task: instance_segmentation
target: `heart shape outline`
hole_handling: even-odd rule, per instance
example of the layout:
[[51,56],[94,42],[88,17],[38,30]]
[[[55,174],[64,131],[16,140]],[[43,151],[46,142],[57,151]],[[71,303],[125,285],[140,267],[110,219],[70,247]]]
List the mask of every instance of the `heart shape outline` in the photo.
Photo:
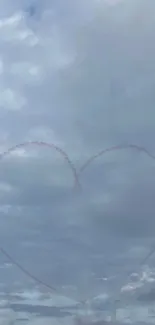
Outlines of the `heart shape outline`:
[[[81,185],[79,179],[81,173],[96,159],[106,153],[118,150],[131,149],[145,153],[147,156],[154,160],[155,160],[155,156],[153,155],[144,147],[133,144],[129,144],[123,145],[112,146],[100,151],[95,154],[90,156],[82,165],[79,169],[79,172],[77,169],[74,165],[72,161],[69,157],[67,153],[59,147],[53,144],[54,143],[50,143],[43,141],[28,141],[16,145],[12,147],[0,154],[0,159],[8,155],[12,152],[13,152],[17,149],[30,145],[44,146],[50,148],[50,149],[54,149],[60,153],[69,166],[72,172],[75,184],[78,188],[81,188]],[[2,247],[0,247],[0,249],[1,253],[5,256],[18,268],[25,274],[36,282],[57,293],[57,289],[41,280],[26,269],[19,263]],[[144,257],[142,261],[145,261],[152,256],[155,250],[155,248],[150,250],[152,251],[145,257]],[[140,265],[144,263],[140,262]]]

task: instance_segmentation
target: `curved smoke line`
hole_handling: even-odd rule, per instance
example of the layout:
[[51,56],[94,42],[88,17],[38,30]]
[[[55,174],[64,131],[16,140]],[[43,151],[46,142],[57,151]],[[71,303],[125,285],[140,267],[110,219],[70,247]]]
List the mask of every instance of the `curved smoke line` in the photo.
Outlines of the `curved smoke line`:
[[[145,147],[139,146],[135,144],[128,144],[126,145],[122,145],[112,146],[102,150],[93,155],[80,167],[78,175],[80,176],[81,173],[86,169],[98,158],[105,154],[113,151],[129,149],[133,149],[137,151],[142,152],[149,157],[154,160],[155,160],[155,156],[148,151]],[[144,258],[138,263],[138,267],[142,267],[151,257],[155,252],[155,243],[153,246]],[[115,301],[119,301],[121,300],[116,298]],[[126,281],[131,274],[131,272],[129,276],[128,274]],[[82,302],[85,303],[86,301]]]
[[13,152],[17,149],[31,145],[34,145],[46,147],[51,149],[55,149],[58,153],[59,152],[61,156],[62,156],[69,166],[73,174],[74,180],[75,180],[75,184],[79,187],[80,187],[80,185],[76,169],[74,165],[65,151],[64,151],[59,147],[53,144],[54,143],[49,143],[42,141],[28,141],[16,145],[12,147],[0,154],[0,158],[4,158],[3,157],[8,155],[12,152]]
[[148,156],[154,160],[155,160],[155,156],[151,154],[148,150],[143,147],[133,144],[130,144],[126,145],[121,145],[109,147],[105,149],[100,151],[96,154],[92,155],[81,167],[79,171],[80,173],[84,171],[93,161],[101,156],[106,153],[118,150],[130,149],[134,149],[138,151],[140,151],[144,153]]
[[[52,143],[49,143],[41,141],[30,141],[22,143],[16,145],[12,147],[0,154],[0,159],[1,159],[5,156],[9,155],[9,154],[17,149],[30,145],[44,146],[50,148],[50,149],[54,149],[59,152],[66,161],[68,164],[73,174],[73,175],[75,182],[75,186],[76,184],[79,188],[80,186],[79,180],[78,178],[76,169],[73,164],[66,152],[64,151],[60,148]],[[31,278],[31,279],[44,286],[53,291],[56,291],[56,288],[52,286],[51,286],[38,278],[30,272],[27,270],[19,263],[2,247],[0,247],[0,250],[3,255],[9,260],[19,269],[26,275]]]
[[[79,171],[81,173],[87,168],[88,168],[91,163],[98,158],[105,154],[113,151],[129,149],[133,149],[137,151],[142,152],[152,159],[155,160],[155,156],[152,154],[144,147],[133,144],[128,144],[126,145],[122,145],[112,146],[102,150],[95,154],[90,157],[81,167]],[[149,258],[154,254],[155,250],[155,245],[151,248],[150,252],[143,258],[139,265],[140,266],[144,265]]]
[[[105,154],[113,151],[129,149],[133,149],[137,151],[142,152],[152,159],[155,160],[155,156],[152,154],[144,147],[133,144],[128,144],[126,145],[120,145],[109,147],[100,151],[97,153],[91,156],[81,167],[79,171],[81,173],[87,168],[88,168],[91,163],[98,158]],[[154,245],[150,252],[144,257],[140,263],[140,266],[144,265],[149,258],[154,254],[155,250],[155,245]]]
[[44,286],[53,291],[56,291],[56,288],[52,286],[51,286],[43,281],[39,279],[39,278],[32,274],[27,270],[19,263],[9,254],[8,253],[4,248],[0,247],[0,250],[3,255],[12,263],[26,275],[33,280],[39,284],[43,285]]

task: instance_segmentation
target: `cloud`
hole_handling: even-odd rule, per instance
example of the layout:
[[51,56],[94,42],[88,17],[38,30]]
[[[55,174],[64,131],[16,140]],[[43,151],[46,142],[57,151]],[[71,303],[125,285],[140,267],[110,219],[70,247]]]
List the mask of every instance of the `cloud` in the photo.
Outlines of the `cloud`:
[[52,321],[58,323],[60,318],[64,319],[64,323],[66,317],[70,321],[74,314],[76,309],[77,302],[73,300],[66,297],[44,293],[42,293],[36,290],[26,290],[24,291],[14,292],[7,294],[1,292],[1,305],[0,320],[6,321],[6,324],[9,324],[9,321],[17,321],[18,319],[19,324],[22,324],[22,320],[40,323],[43,324],[44,320],[48,322],[52,317]]
[[154,289],[151,289],[150,292],[146,293],[142,293],[138,298],[138,300],[145,303],[154,302],[155,298],[155,294]]
[[[81,187],[74,187],[75,179],[72,171],[57,150],[34,146],[22,147],[0,159],[0,233],[1,243],[15,259],[31,272],[55,286],[61,292],[65,286],[67,295],[76,296],[77,300],[107,294],[112,297],[123,287],[143,290],[142,283],[153,285],[152,278],[140,278],[140,263],[153,247],[154,237],[154,194],[155,190],[154,161],[143,153],[134,149],[110,152],[94,160],[85,171],[80,173],[80,169],[87,159],[109,146],[134,144],[144,147],[153,154],[155,125],[154,110],[154,28],[154,3],[141,0],[108,1],[82,0],[73,2],[67,1],[41,1],[35,2],[2,0],[0,6],[0,117],[1,122],[0,139],[0,149],[3,153],[16,144],[27,141],[42,141],[53,143],[67,153],[77,170]],[[7,288],[18,287],[17,282],[24,285],[25,289],[31,284],[13,265],[12,267],[0,269],[2,284]],[[137,274],[137,281],[128,281],[127,276],[130,270]],[[154,258],[152,253],[149,264],[152,271],[154,264]],[[2,266],[8,261],[0,254],[0,261]],[[97,278],[107,278],[109,281],[98,281]]]

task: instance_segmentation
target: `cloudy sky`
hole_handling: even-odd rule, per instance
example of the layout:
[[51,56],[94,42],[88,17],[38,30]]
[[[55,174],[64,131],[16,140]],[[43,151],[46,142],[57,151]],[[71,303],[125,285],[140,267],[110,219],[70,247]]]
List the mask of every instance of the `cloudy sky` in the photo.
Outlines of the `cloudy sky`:
[[[117,306],[117,322],[153,322],[155,294],[155,256],[145,259],[155,248],[155,145],[154,141],[155,135],[155,46],[154,42],[155,24],[155,5],[154,0],[22,0],[1,0],[0,7],[0,178],[0,249],[0,321],[4,324],[22,324],[41,325],[45,324],[72,323],[77,315],[110,320],[110,316],[114,314]],[[9,256],[31,274],[48,285],[44,286],[28,276],[10,260]],[[112,147],[116,148],[98,156],[98,153]],[[28,144],[16,148],[21,143]]]

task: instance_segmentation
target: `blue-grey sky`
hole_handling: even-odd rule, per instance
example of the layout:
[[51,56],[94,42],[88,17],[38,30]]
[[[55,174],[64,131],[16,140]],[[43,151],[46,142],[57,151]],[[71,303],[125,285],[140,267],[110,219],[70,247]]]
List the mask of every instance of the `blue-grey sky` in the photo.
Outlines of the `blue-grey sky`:
[[[28,141],[43,141],[54,144],[66,152],[79,174],[80,189],[76,187],[73,172],[62,155],[57,150],[35,145],[20,148],[0,159],[0,245],[30,272],[57,289],[59,297],[48,294],[48,289],[36,284],[13,265],[9,264],[7,258],[0,254],[0,289],[6,303],[5,313],[6,325],[12,317],[20,317],[20,311],[25,313],[29,319],[28,324],[42,325],[46,321],[42,316],[49,316],[48,306],[57,307],[58,301],[63,295],[68,297],[70,306],[80,300],[93,298],[93,309],[109,310],[115,297],[122,297],[119,306],[118,319],[123,322],[128,312],[133,324],[140,319],[148,321],[148,313],[154,312],[148,308],[154,299],[155,257],[152,256],[142,269],[139,265],[155,244],[155,161],[142,152],[133,148],[109,152],[95,160],[80,174],[79,169],[93,155],[104,149],[112,146],[132,144],[146,148],[150,153],[155,154],[155,93],[155,47],[154,43],[155,25],[155,0],[101,0],[47,1],[2,0],[0,5],[0,153],[7,151],[11,146]],[[33,315],[37,312],[40,300],[44,301],[45,309],[40,307],[41,318]],[[72,310],[58,311],[65,322]],[[11,302],[17,295],[21,298],[12,307]],[[25,291],[25,307],[18,307],[21,302]],[[57,323],[57,309],[54,309],[53,321]],[[50,295],[45,300],[44,294]],[[134,271],[133,277],[128,276]]]

